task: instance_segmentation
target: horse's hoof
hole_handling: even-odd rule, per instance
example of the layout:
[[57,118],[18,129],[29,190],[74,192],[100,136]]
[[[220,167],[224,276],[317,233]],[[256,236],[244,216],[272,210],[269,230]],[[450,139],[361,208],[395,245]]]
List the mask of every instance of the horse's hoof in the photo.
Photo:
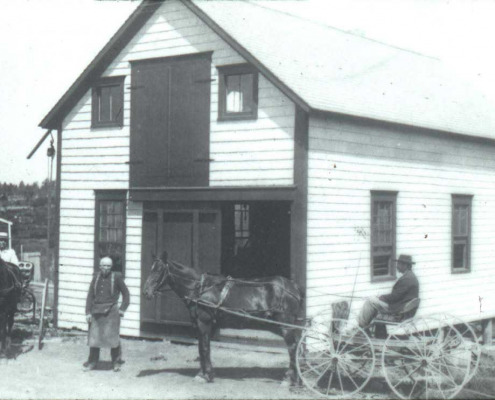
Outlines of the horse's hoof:
[[284,388],[289,388],[291,385],[291,381],[287,379],[281,381],[280,386]]
[[199,374],[195,376],[194,380],[199,383],[208,383],[208,381],[206,377],[202,375]]

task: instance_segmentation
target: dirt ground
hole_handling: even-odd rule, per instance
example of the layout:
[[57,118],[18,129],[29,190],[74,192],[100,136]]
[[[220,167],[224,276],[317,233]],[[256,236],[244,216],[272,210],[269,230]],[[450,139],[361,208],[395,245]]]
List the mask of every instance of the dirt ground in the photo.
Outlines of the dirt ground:
[[14,358],[0,360],[0,398],[5,399],[35,398],[40,399],[97,399],[101,398],[122,399],[251,399],[306,399],[314,397],[303,389],[293,390],[281,386],[280,382],[288,364],[288,357],[284,349],[247,349],[243,346],[212,343],[212,361],[215,366],[216,379],[214,383],[199,383],[193,379],[199,368],[197,346],[177,344],[166,341],[151,341],[123,339],[122,343],[124,363],[120,372],[112,372],[109,351],[102,350],[98,370],[84,372],[82,366],[87,357],[86,337],[81,334],[45,338],[43,349],[38,351],[36,337],[31,336],[29,332],[17,329],[12,349]]
[[[124,363],[120,372],[112,372],[109,351],[102,351],[98,370],[84,372],[82,366],[87,357],[86,336],[81,332],[48,332],[42,350],[38,350],[37,337],[32,334],[34,329],[17,325],[10,359],[0,359],[0,399],[7,399],[217,399],[314,399],[314,395],[305,388],[283,388],[280,383],[288,364],[288,356],[285,349],[237,345],[214,342],[212,346],[212,361],[215,368],[216,378],[214,383],[201,383],[193,380],[199,368],[197,347],[165,341],[151,341],[128,339],[122,340]],[[495,351],[491,350],[482,360],[480,371],[474,383],[469,386],[473,391],[462,392],[457,398],[495,398]],[[391,393],[359,395],[360,398],[389,398]]]

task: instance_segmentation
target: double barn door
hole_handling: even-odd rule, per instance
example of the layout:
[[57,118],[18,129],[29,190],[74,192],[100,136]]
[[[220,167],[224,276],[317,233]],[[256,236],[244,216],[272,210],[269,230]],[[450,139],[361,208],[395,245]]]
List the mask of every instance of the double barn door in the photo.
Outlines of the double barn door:
[[[149,275],[153,260],[153,254],[159,255],[164,251],[168,252],[169,258],[182,264],[193,267],[201,272],[220,273],[221,227],[220,212],[216,210],[153,210],[144,212],[143,223],[142,250],[142,279],[143,285]],[[148,322],[165,323],[179,325],[190,325],[189,315],[185,306],[175,293],[167,286],[165,292],[157,296],[150,302],[143,297],[141,301],[141,322]]]

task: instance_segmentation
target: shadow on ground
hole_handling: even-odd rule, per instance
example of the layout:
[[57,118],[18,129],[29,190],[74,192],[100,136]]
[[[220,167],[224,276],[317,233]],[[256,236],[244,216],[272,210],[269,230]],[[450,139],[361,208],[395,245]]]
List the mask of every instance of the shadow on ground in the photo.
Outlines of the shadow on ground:
[[30,352],[35,347],[31,344],[26,344],[25,341],[33,337],[33,332],[23,329],[15,328],[12,330],[12,334],[10,348],[5,352],[7,353],[0,358],[7,359],[15,359],[21,355]]
[[[284,368],[272,368],[250,367],[240,367],[236,368],[215,368],[214,370],[216,378],[237,380],[252,379],[267,379],[276,381],[280,381],[284,378],[285,370]],[[143,377],[160,374],[173,373],[193,378],[198,374],[199,368],[176,368],[154,369],[142,370],[136,377]]]

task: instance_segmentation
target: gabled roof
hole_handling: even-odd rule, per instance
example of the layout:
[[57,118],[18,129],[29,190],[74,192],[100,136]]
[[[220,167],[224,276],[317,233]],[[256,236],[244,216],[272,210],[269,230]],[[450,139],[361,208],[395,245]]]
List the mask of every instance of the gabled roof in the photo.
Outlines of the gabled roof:
[[[290,98],[304,109],[350,115],[444,131],[495,139],[495,108],[483,94],[476,92],[472,86],[462,81],[435,59],[347,33],[319,23],[302,19],[285,13],[261,6],[254,1],[231,0],[227,1],[182,0],[185,5],[197,15]],[[105,69],[135,33],[157,8],[158,1],[145,0],[42,122],[41,127],[53,128],[53,121],[60,121],[90,86],[92,80]]]

